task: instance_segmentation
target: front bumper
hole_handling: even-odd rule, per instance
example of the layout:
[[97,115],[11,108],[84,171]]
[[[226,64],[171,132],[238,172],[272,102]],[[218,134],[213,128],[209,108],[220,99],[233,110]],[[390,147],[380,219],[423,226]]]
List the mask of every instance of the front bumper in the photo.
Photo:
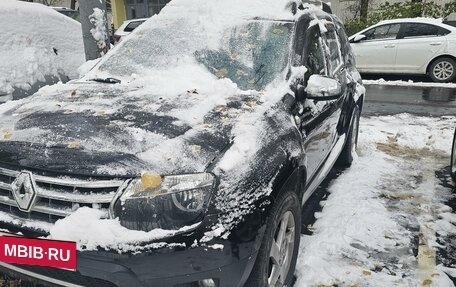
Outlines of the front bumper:
[[34,266],[13,265],[0,262],[0,271],[12,277],[47,286],[85,286],[110,287],[114,286],[143,287],[148,286],[161,287],[199,287],[198,282],[204,279],[213,279],[217,282],[219,287],[231,287],[242,286],[249,274],[256,258],[256,252],[243,259],[238,259],[233,256],[233,250],[229,247],[223,250],[204,247],[200,247],[178,251],[152,254],[122,255],[99,251],[86,253],[82,252],[78,253],[78,267],[76,272],[50,268]]
[[71,271],[37,266],[14,265],[0,262],[0,272],[23,281],[41,284],[45,286],[85,286],[108,287],[118,286],[139,287],[151,286],[156,287],[200,287],[199,282],[205,279],[212,279],[218,283],[217,287],[231,287],[242,286],[250,273],[256,259],[258,238],[245,242],[240,242],[236,240],[215,240],[206,246],[200,246],[192,248],[184,247],[167,247],[136,254],[121,254],[111,251],[86,251],[78,252],[77,263],[77,268],[75,272]]

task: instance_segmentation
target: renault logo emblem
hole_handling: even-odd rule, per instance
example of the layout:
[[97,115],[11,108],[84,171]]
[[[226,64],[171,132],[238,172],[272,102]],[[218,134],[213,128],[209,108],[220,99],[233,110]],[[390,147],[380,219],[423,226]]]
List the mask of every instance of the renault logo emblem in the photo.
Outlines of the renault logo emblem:
[[12,193],[17,205],[20,210],[26,212],[30,212],[30,211],[34,204],[36,199],[36,185],[33,179],[32,173],[28,172],[21,172],[13,182],[11,185],[12,189]]

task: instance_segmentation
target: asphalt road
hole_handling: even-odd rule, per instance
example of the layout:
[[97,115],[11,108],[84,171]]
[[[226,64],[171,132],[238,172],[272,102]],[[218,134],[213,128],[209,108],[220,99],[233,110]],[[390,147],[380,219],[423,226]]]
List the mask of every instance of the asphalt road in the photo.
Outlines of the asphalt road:
[[366,85],[366,96],[363,114],[368,115],[384,115],[401,113],[405,112],[420,115],[433,116],[456,115],[456,89],[450,88],[423,87],[409,86],[394,86],[372,85]]

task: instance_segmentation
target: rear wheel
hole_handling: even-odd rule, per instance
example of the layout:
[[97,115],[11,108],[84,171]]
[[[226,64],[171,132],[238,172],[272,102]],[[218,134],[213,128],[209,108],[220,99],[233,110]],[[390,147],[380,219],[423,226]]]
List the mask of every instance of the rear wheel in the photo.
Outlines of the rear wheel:
[[452,148],[451,163],[450,167],[451,171],[451,175],[454,181],[456,182],[456,129],[454,135]]
[[347,139],[344,147],[337,161],[337,165],[347,167],[351,165],[356,151],[358,139],[359,125],[360,113],[359,109],[356,105],[353,111],[351,120],[350,129],[347,135]]
[[439,82],[443,83],[450,82],[454,80],[456,76],[456,62],[452,59],[447,57],[443,57],[435,60],[432,63],[429,69],[429,75],[431,79],[435,82]]
[[300,237],[301,217],[301,211],[298,196],[292,190],[281,194],[277,199],[268,220],[267,226],[259,252],[254,266],[249,278],[244,286],[251,287],[277,287],[290,286],[292,281],[298,253]]

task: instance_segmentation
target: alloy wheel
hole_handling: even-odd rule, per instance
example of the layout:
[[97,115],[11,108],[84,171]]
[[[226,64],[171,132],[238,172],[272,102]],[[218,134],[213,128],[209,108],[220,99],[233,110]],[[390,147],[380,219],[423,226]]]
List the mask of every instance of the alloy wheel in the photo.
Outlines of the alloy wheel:
[[294,240],[295,236],[295,220],[292,211],[287,211],[282,217],[277,227],[270,251],[270,262],[268,282],[268,287],[282,287],[288,275],[292,260],[295,242]]
[[447,61],[439,61],[434,67],[432,72],[435,78],[439,79],[437,80],[445,81],[449,79],[453,75],[454,71],[454,67],[452,63]]

